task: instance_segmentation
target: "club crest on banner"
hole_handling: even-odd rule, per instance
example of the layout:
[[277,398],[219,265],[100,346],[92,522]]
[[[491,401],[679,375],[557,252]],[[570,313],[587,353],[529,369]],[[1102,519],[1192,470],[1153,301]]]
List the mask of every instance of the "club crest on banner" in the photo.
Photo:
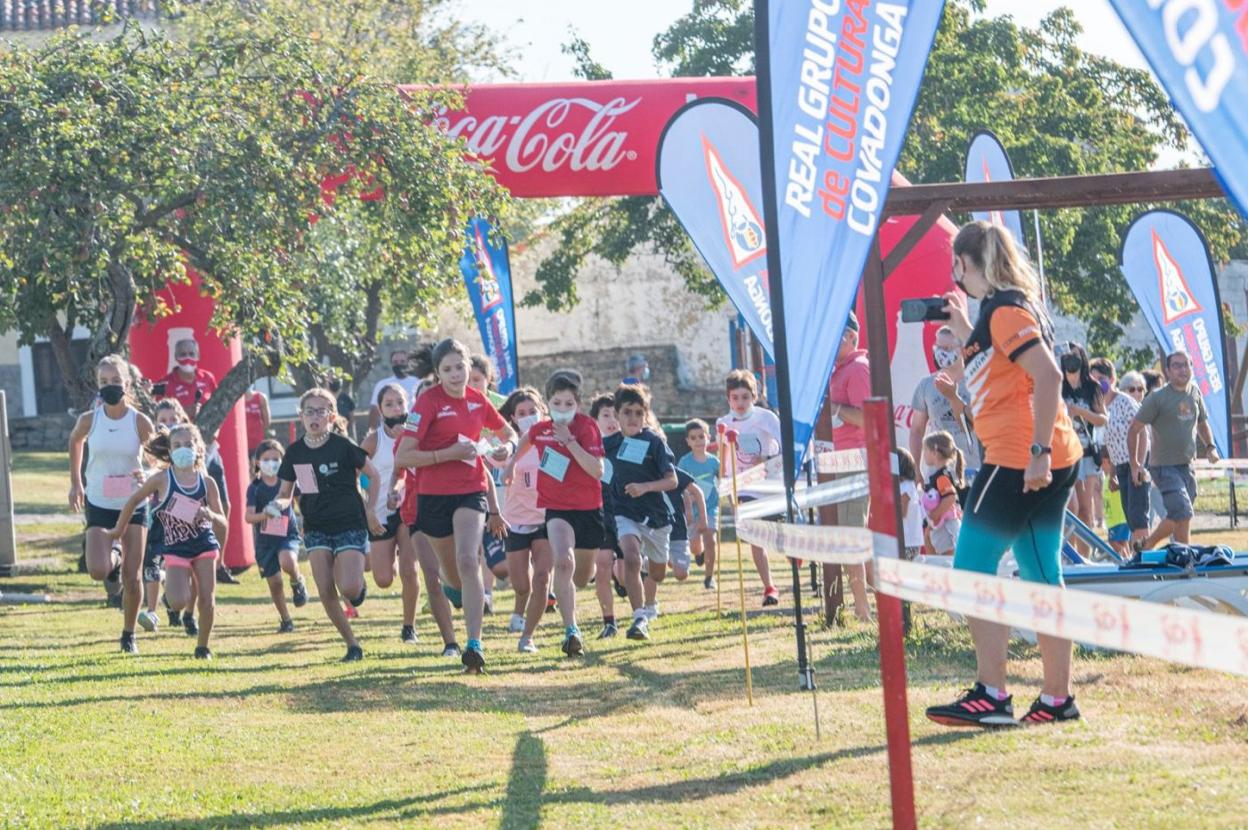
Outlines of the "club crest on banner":
[[757,211],[750,201],[741,184],[727,169],[714,145],[703,134],[702,143],[708,178],[717,197],[720,217],[725,237],[735,268],[740,268],[747,263],[766,254],[763,225]]
[[1170,253],[1156,230],[1152,230],[1151,235],[1154,259],[1156,266],[1163,312],[1163,324],[1169,325],[1180,318],[1203,310],[1193,297],[1181,267]]

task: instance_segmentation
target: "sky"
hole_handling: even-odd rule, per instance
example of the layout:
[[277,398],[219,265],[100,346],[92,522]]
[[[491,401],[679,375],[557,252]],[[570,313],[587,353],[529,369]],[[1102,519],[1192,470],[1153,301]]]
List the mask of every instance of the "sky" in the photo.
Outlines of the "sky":
[[[692,8],[692,0],[626,0],[617,3],[606,0],[457,0],[450,5],[453,13],[467,20],[483,22],[504,35],[515,50],[517,80],[532,82],[553,82],[573,79],[573,62],[559,49],[573,29],[590,44],[592,56],[621,79],[640,79],[660,76],[651,56],[652,38]],[[1074,9],[1084,31],[1080,46],[1131,66],[1145,68],[1145,62],[1107,0],[987,0],[988,16],[1012,15],[1020,25],[1035,26],[1046,14],[1063,5]]]

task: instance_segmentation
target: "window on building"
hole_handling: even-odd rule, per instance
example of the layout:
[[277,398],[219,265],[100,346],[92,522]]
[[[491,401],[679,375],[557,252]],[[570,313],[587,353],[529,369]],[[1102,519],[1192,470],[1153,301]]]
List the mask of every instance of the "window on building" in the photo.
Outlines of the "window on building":
[[[56,360],[52,345],[47,342],[39,342],[31,345],[31,355],[37,411],[38,415],[53,414],[62,414],[68,411],[71,405],[69,395],[65,387],[64,377]],[[80,361],[85,360],[88,343],[87,339],[76,339],[71,341],[70,348],[75,360]]]

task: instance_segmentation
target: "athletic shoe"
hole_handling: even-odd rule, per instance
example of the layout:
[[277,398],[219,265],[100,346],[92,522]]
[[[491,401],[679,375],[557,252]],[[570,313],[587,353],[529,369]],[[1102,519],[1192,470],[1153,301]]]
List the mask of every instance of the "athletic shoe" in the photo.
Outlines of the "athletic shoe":
[[118,593],[108,595],[106,601],[106,606],[110,608],[121,609],[123,608],[123,596],[119,591]]
[[227,584],[236,585],[241,583],[224,565],[218,565],[216,575],[216,580],[218,584]]
[[400,638],[403,643],[410,644],[415,644],[418,639],[413,625],[403,625],[401,629]]
[[618,629],[615,623],[605,623],[597,639],[607,639],[614,638],[618,633]]
[[342,658],[341,662],[352,662],[361,661],[363,658],[363,650],[358,644],[356,645],[349,646],[344,657]]
[[183,623],[182,612],[169,609],[168,612],[168,620],[170,627],[181,627]]
[[212,654],[210,650],[207,646],[197,646],[194,651],[193,655],[194,659],[201,660],[212,660]]
[[445,645],[440,655],[444,657],[455,658],[460,657],[462,653],[458,643],[450,643]]
[[1079,720],[1081,716],[1073,695],[1068,697],[1061,705],[1053,706],[1044,703],[1040,697],[1033,702],[1028,712],[1018,720],[1019,726],[1036,725],[1057,722]]
[[292,619],[286,619],[281,621],[277,633],[280,634],[292,633],[296,630]]
[[631,640],[649,640],[648,622],[645,616],[638,616],[634,618],[632,623],[626,634],[627,638]]
[[546,613],[549,613],[553,611],[557,608],[557,601],[555,596],[553,592],[548,594],[547,600]]
[[308,602],[308,595],[305,581],[301,578],[292,582],[291,588],[293,605],[297,608],[303,607]]
[[362,586],[360,594],[357,597],[350,600],[351,605],[358,610],[358,609],[365,601],[367,597],[367,585],[365,582]]
[[523,632],[525,623],[525,618],[518,614],[513,613],[510,618],[508,630],[509,633],[519,633]]
[[570,628],[567,633],[562,645],[563,652],[566,656],[571,657],[582,656],[584,653],[584,645],[579,630],[575,628]]
[[125,632],[123,631],[120,638],[120,651],[129,654],[137,654],[138,650],[135,640],[135,636],[133,632]]
[[106,590],[110,596],[115,595],[120,596],[122,589],[120,578],[120,572],[121,566],[119,561],[104,578],[104,585]]
[[139,612],[137,619],[138,623],[142,626],[145,631],[152,632],[156,632],[158,625],[158,616],[153,612],[145,609]]
[[483,596],[483,615],[493,615],[492,600],[492,593],[486,592]]
[[198,626],[191,612],[184,612],[183,614],[182,621],[184,630],[187,636],[197,636],[199,632]]
[[1011,727],[1016,725],[1012,705],[1012,695],[1000,700],[988,694],[983,684],[978,682],[972,688],[965,690],[963,694],[949,705],[928,707],[925,715],[931,720],[942,725],[958,727]]
[[533,641],[532,637],[521,637],[518,642],[517,650],[522,653],[538,653],[539,650]]
[[360,617],[357,611],[349,602],[345,601],[343,602],[344,609],[344,614],[348,620]]
[[441,588],[442,592],[451,603],[455,609],[462,609],[462,591],[442,583]]
[[465,673],[472,674],[482,674],[485,665],[485,661],[483,655],[479,649],[470,645],[461,655],[461,661],[465,668]]
[[715,590],[717,586],[715,579],[710,576],[706,576],[703,581],[704,588],[707,590]]
[[695,561],[696,565],[700,567],[705,564],[705,554],[697,554],[695,557]]
[[617,596],[622,599],[627,598],[627,589],[620,583],[613,573],[611,578],[612,578],[613,587]]
[[777,588],[773,586],[765,589],[762,605],[765,607],[770,606],[774,606],[779,604],[779,592]]

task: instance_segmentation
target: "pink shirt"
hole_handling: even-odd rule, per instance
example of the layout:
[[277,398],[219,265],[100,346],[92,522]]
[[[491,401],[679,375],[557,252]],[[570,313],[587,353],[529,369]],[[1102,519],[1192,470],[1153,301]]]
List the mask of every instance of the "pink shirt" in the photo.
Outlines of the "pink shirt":
[[[829,399],[831,404],[843,404],[860,409],[871,392],[871,382],[868,352],[860,349],[853,352],[843,361],[837,363],[832,374],[829,387]],[[833,444],[836,450],[865,448],[865,438],[863,429],[842,420],[841,425],[833,429]]]
[[536,449],[530,448],[525,454],[517,459],[514,467],[512,483],[506,486],[502,511],[503,516],[511,527],[539,525],[545,524],[545,511],[537,507],[538,492],[537,488],[540,454]]

